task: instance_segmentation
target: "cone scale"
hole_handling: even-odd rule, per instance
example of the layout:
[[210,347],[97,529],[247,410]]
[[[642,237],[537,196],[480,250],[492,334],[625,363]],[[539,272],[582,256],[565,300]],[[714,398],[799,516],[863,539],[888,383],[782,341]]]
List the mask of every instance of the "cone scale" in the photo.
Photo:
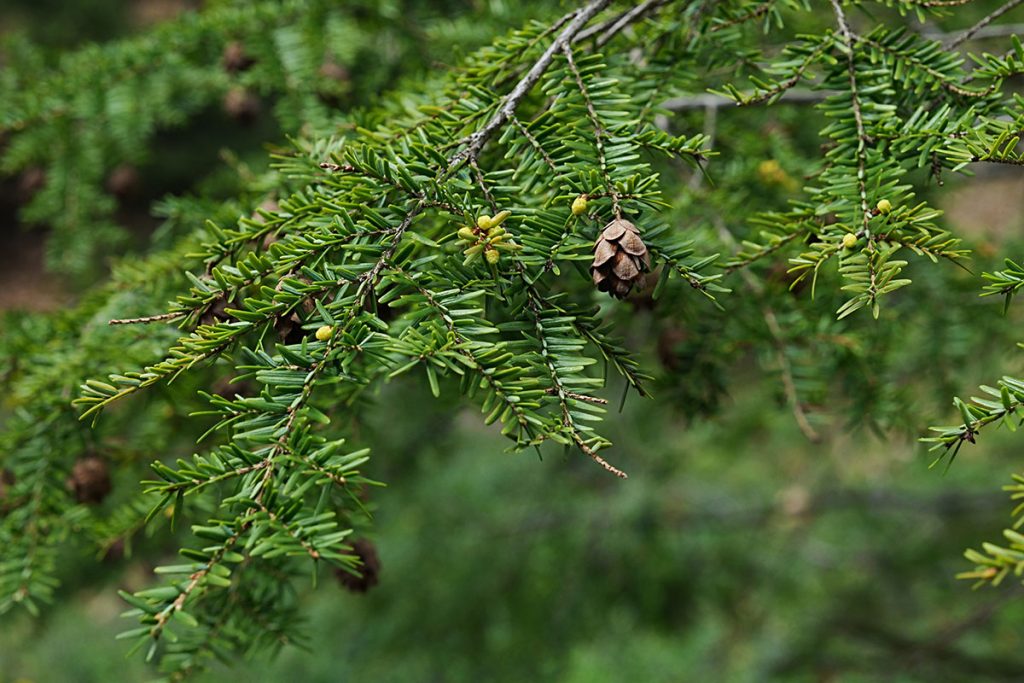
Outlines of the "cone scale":
[[629,221],[617,217],[606,225],[595,244],[593,261],[590,268],[593,280],[599,291],[606,292],[616,298],[625,298],[635,285],[642,285],[645,272],[649,270],[650,256],[636,226]]

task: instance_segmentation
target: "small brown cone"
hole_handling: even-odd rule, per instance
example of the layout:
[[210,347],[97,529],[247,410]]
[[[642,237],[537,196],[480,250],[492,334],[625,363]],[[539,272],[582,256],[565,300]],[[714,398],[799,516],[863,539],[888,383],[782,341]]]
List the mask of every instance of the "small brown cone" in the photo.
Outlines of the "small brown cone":
[[378,584],[381,565],[376,549],[373,543],[366,539],[357,539],[351,543],[352,549],[348,554],[356,556],[360,561],[360,566],[356,569],[358,576],[340,568],[336,570],[337,579],[346,589],[352,592],[364,593],[370,588]]
[[121,164],[115,167],[107,178],[105,184],[107,191],[119,198],[124,199],[136,194],[139,189],[140,181],[139,171],[133,166],[129,164]]
[[112,486],[107,464],[103,459],[97,456],[91,455],[79,459],[74,465],[67,481],[67,486],[73,493],[78,502],[92,505],[99,504],[110,493]]
[[255,59],[248,55],[243,44],[238,41],[234,41],[226,45],[222,57],[222,64],[225,71],[232,74],[247,70],[255,64]]
[[17,189],[17,198],[22,203],[26,203],[32,199],[38,192],[44,188],[47,182],[47,176],[46,172],[43,168],[36,166],[27,168],[23,171],[18,180]]
[[228,91],[223,100],[223,109],[230,117],[240,123],[248,125],[254,122],[260,113],[261,105],[259,97],[243,88],[237,87]]
[[328,60],[323,63],[319,70],[319,75],[330,80],[342,83],[348,82],[351,78],[349,70],[345,66],[341,65],[336,62]]
[[688,336],[684,330],[678,327],[668,327],[662,331],[658,338],[656,347],[658,357],[662,364],[667,370],[674,371],[678,371],[682,366],[681,359],[678,351],[678,347],[687,340]]
[[634,286],[642,283],[644,279],[643,273],[649,270],[650,258],[647,248],[640,236],[635,224],[620,218],[613,220],[604,228],[595,245],[591,272],[594,283],[600,291],[606,292],[617,298],[625,298]]

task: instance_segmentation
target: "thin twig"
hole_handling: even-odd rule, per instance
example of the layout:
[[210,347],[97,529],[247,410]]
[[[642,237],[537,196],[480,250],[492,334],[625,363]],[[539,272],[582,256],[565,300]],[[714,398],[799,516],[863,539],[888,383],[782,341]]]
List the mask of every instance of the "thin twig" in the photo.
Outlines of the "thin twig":
[[863,231],[866,238],[870,238],[869,227],[870,213],[868,202],[866,184],[866,169],[865,160],[867,136],[859,97],[854,58],[854,38],[849,26],[847,19],[838,0],[830,0],[834,10],[839,29],[845,43],[848,69],[849,82],[851,90],[851,104],[857,132],[857,179],[860,198],[863,227]]
[[985,27],[993,21],[1022,3],[1024,0],[1010,0],[980,20],[973,26],[963,32],[951,40],[945,43],[943,47],[947,50],[953,49],[970,39],[979,31]]
[[596,150],[598,154],[599,168],[607,190],[612,201],[613,212],[616,218],[622,218],[619,196],[609,173],[604,144],[604,136],[605,132],[576,63],[570,46],[566,44],[564,51],[569,68],[572,73],[584,100],[590,122],[594,129]]
[[[761,309],[762,316],[773,340],[785,394],[798,427],[809,441],[816,443],[821,440],[821,436],[812,426],[800,401],[793,375],[792,366],[786,354],[786,344],[783,331],[774,310],[768,304],[762,304]],[[758,299],[763,299],[764,286],[752,276],[747,269],[740,269],[740,275]],[[719,220],[716,223],[720,237],[734,249],[738,246],[735,238],[723,222]]]
[[760,17],[767,13],[775,2],[775,0],[767,0],[744,14],[737,17],[714,24],[709,27],[708,32],[713,33]]
[[116,319],[110,320],[108,324],[113,325],[119,325],[145,323],[149,323],[167,321],[184,317],[187,312],[177,311],[173,311],[167,313],[143,317],[123,319]]
[[513,116],[511,119],[512,123],[517,127],[524,136],[541,156],[549,168],[557,174],[558,170],[556,164],[534,135],[528,129],[518,118]]
[[[534,320],[537,337],[541,345],[541,354],[548,369],[552,384],[548,391],[557,396],[562,415],[562,424],[580,451],[592,459],[607,471],[622,479],[629,478],[626,473],[607,462],[586,442],[573,416],[568,400],[573,393],[567,390],[558,372],[558,368],[547,344],[546,331],[543,327],[539,303],[541,297],[534,287],[527,282],[527,306]],[[572,398],[578,398],[580,394],[574,394]],[[524,274],[520,263],[520,274]],[[601,400],[596,398],[595,403]]]
[[[721,108],[730,108],[740,106],[735,100],[724,96],[711,94],[701,94],[701,95],[678,97],[666,100],[659,105],[660,109],[671,111],[682,111],[698,109]],[[836,93],[830,90],[789,89],[782,93],[773,104],[779,103],[800,105],[817,103]],[[752,104],[760,104],[764,102],[752,102]]]
[[[1003,38],[1019,34],[1024,34],[1024,24],[1016,23],[1012,24],[1002,24],[984,27],[976,31],[971,37],[972,40],[981,40],[999,38]],[[941,42],[951,39],[951,33],[931,30],[924,30],[921,34],[923,37]]]
[[585,40],[595,35],[600,34],[596,41],[596,46],[600,48],[607,44],[611,39],[627,26],[635,22],[639,19],[656,11],[670,0],[646,0],[638,5],[603,23],[581,32],[573,42]]
[[603,468],[617,477],[624,479],[628,478],[627,474],[609,463],[588,445],[587,445],[578,432],[572,430],[572,437],[578,448],[586,455],[596,462]]
[[190,575],[189,581],[174,600],[166,607],[154,616],[155,622],[150,631],[150,637],[155,640],[161,636],[169,619],[177,612],[182,610],[186,601],[195,589],[199,587],[202,580],[222,561],[224,556],[238,541],[244,530],[235,531],[232,536],[225,540],[222,545],[199,570]]
[[469,157],[469,163],[486,200],[492,211],[496,212],[498,211],[498,207],[492,194],[487,186],[481,169],[475,157]]
[[975,0],[924,0],[915,4],[919,6],[927,8],[938,8],[960,6],[973,2]]
[[550,44],[529,70],[503,100],[497,111],[484,127],[464,139],[462,143],[467,145],[464,149],[453,157],[441,177],[447,177],[468,158],[477,157],[488,139],[514,115],[521,101],[533,88],[550,66],[555,54],[565,49],[593,17],[610,3],[610,0],[593,0],[584,7],[571,14],[573,18],[554,41]]
[[[705,144],[705,148],[710,149],[714,148],[717,125],[717,107],[713,106],[705,107],[705,116],[703,133],[708,140]],[[699,189],[703,182],[706,174],[705,170],[705,166],[707,162],[705,159],[697,159],[698,172],[693,174],[688,184],[689,190],[695,190]]]

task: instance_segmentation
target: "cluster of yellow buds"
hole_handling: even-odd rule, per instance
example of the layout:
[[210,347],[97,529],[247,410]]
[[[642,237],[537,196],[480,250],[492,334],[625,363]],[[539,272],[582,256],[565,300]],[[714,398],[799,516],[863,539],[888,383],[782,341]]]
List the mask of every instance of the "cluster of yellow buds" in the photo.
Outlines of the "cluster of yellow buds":
[[478,217],[476,226],[459,228],[458,236],[462,242],[468,245],[463,252],[466,257],[463,265],[470,265],[482,255],[488,263],[493,265],[499,262],[502,251],[515,251],[522,247],[512,241],[509,234],[501,225],[512,213],[505,210],[492,217],[488,215],[482,215]]

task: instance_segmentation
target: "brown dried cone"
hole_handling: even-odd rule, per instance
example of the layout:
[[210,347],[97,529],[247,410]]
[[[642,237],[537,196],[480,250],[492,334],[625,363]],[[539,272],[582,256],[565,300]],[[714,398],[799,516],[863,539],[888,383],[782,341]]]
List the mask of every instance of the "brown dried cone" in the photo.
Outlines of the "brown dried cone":
[[46,185],[47,179],[46,171],[42,168],[37,166],[27,168],[23,171],[18,180],[17,193],[18,200],[23,203],[30,201],[34,196],[38,192]]
[[88,504],[99,504],[110,493],[112,486],[107,464],[103,459],[97,456],[91,455],[79,459],[72,468],[71,474],[66,483],[78,502]]
[[222,64],[225,71],[232,74],[247,70],[255,64],[255,59],[248,55],[243,44],[238,41],[234,41],[226,45],[222,57]]
[[325,78],[338,82],[348,82],[350,79],[350,71],[344,66],[333,61],[329,60],[323,63],[319,70],[319,75]]
[[121,164],[114,168],[106,180],[105,186],[108,192],[121,199],[128,198],[137,193],[140,183],[140,178],[138,170],[133,166],[129,164]]
[[676,327],[668,327],[662,331],[658,338],[656,347],[658,357],[662,364],[667,370],[674,371],[680,370],[682,365],[680,356],[678,353],[678,347],[687,340],[688,335],[683,329]]
[[230,117],[240,123],[248,125],[254,122],[260,113],[261,103],[259,97],[244,88],[236,87],[228,91],[223,100],[223,109]]
[[604,228],[595,245],[591,271],[594,283],[598,289],[620,299],[626,297],[634,285],[641,284],[644,279],[643,273],[650,268],[650,258],[647,248],[634,224],[624,219],[619,218],[613,220]]
[[381,565],[376,549],[373,543],[366,539],[358,539],[352,542],[352,550],[348,553],[357,557],[360,561],[360,566],[355,570],[358,576],[340,568],[336,569],[336,575],[339,583],[351,592],[365,593],[368,589],[378,584]]

